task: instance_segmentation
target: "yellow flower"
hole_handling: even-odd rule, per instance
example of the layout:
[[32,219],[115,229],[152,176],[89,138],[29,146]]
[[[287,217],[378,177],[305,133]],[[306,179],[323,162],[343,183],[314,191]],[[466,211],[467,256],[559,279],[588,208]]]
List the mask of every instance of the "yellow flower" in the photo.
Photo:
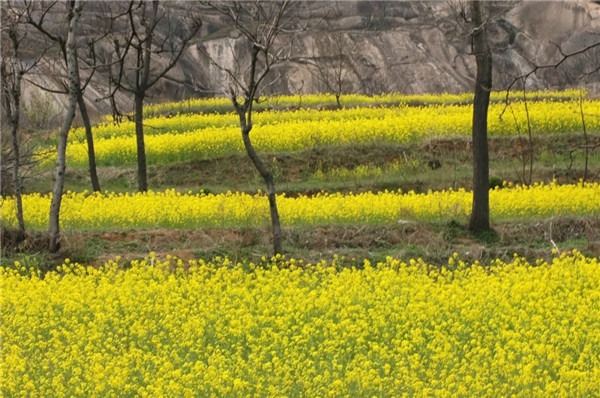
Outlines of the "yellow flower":
[[120,271],[112,261],[97,269],[70,263],[70,272],[50,272],[42,278],[35,274],[24,275],[14,268],[0,267],[2,298],[0,331],[2,339],[0,378],[5,395],[67,396],[118,395],[161,396],[258,396],[412,396],[427,391],[430,396],[546,396],[550,390],[554,396],[595,396],[600,363],[596,348],[600,345],[600,311],[596,303],[600,298],[600,262],[574,251],[554,258],[550,264],[541,260],[531,264],[518,257],[508,264],[498,260],[485,265],[464,265],[430,275],[430,270],[440,268],[417,259],[405,263],[389,256],[381,263],[337,269],[325,261],[292,268],[294,261],[280,258],[250,270],[243,263],[234,265],[226,258],[195,261],[188,272],[172,272],[173,259],[163,262],[153,257],[130,264],[129,268]]

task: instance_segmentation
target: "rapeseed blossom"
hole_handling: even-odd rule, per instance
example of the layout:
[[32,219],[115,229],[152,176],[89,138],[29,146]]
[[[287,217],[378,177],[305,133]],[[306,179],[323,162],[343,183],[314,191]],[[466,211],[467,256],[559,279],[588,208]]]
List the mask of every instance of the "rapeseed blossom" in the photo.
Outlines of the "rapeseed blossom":
[[18,264],[13,268],[0,267],[0,286],[2,290],[0,380],[4,396],[220,396],[227,397],[250,396],[369,396],[402,397],[508,396],[549,397],[597,396],[600,377],[600,265],[597,258],[587,258],[576,252],[533,265],[518,257],[512,263],[464,264],[454,255],[445,266],[431,265],[415,259],[405,263],[390,257],[378,264],[365,263],[342,269],[334,261],[314,264],[278,257],[258,263],[232,264],[227,258],[193,261],[186,265],[172,257],[163,262],[153,257],[131,263],[126,271],[113,260],[96,269],[67,263],[43,276]]
[[[182,228],[256,226],[267,224],[269,219],[268,199],[261,193],[253,195],[238,192],[222,194],[182,194],[171,189],[163,192],[131,193],[120,194],[110,193],[77,193],[69,192],[64,195],[61,207],[61,226],[67,229],[126,228]],[[384,191],[376,193],[369,192],[356,194],[326,193],[310,196],[286,197],[284,193],[277,198],[282,224],[290,226],[340,224],[380,224],[393,223],[400,220],[431,221],[465,220],[471,212],[472,193],[460,188],[459,190],[430,191],[426,193]],[[561,215],[592,215],[600,213],[600,183],[584,183],[573,185],[559,185],[552,183],[507,187],[490,191],[490,214],[493,221],[538,219]],[[51,199],[51,195],[32,194],[22,196],[25,221],[29,228],[45,229],[48,224],[48,211]],[[16,214],[14,198],[1,199],[2,211],[0,220],[7,225],[16,225]]]
[[[254,117],[253,142],[258,151],[298,151],[316,147],[378,142],[402,144],[443,137],[450,138],[471,136],[472,107],[463,105],[436,105],[424,107],[402,106],[390,108],[360,108],[331,111],[304,109],[286,112],[275,111],[259,113]],[[148,164],[165,164],[188,161],[218,158],[244,152],[237,117],[233,114],[211,114],[207,115],[189,114],[169,118],[161,117],[144,120],[148,127],[145,138]],[[95,127],[95,152],[98,165],[103,166],[133,165],[136,161],[135,125],[132,121],[117,125],[109,124]],[[578,101],[553,102],[549,101],[531,102],[527,107],[534,134],[566,134],[582,131],[582,124]],[[517,136],[527,131],[527,115],[524,105],[513,102],[508,109],[501,103],[490,105],[488,123],[489,136]],[[75,129],[67,149],[68,164],[72,167],[86,167],[88,161],[83,129]],[[587,100],[582,102],[585,114],[600,114],[600,101]],[[600,118],[590,117],[586,122],[587,131],[600,131]],[[48,167],[53,161],[49,157],[43,161]]]
[[[372,106],[406,104],[418,104],[427,105],[461,103],[469,103],[473,101],[473,92],[456,94],[447,93],[439,94],[411,94],[389,93],[378,95],[344,94],[341,99],[343,106]],[[224,113],[232,111],[232,105],[229,98],[200,98],[174,102],[166,102],[144,106],[144,117],[151,117],[158,114],[205,113]],[[296,108],[336,105],[336,97],[332,94],[310,94],[308,95],[287,95],[262,98],[254,107],[257,110]],[[587,98],[587,92],[573,89],[558,91],[529,91],[525,93],[521,91],[511,91],[508,96],[509,101],[521,101],[525,94],[529,101],[550,100],[572,100],[580,97]],[[506,101],[507,96],[505,91],[491,91],[490,101]]]

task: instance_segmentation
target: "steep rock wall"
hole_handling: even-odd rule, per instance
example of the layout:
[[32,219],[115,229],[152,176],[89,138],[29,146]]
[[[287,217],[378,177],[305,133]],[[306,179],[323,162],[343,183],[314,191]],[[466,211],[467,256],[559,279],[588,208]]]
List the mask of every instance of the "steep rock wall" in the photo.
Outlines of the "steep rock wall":
[[[266,93],[311,93],[329,91],[312,64],[329,60],[341,50],[347,59],[344,91],[371,94],[385,92],[420,93],[463,92],[472,90],[475,74],[475,63],[470,51],[468,24],[460,23],[459,9],[446,2],[343,1],[338,3],[326,2],[302,3],[301,16],[307,20],[320,21],[305,31],[294,33],[294,47],[290,59],[273,70]],[[600,40],[600,5],[592,1],[526,1],[500,4],[493,13],[489,36],[493,46],[494,88],[502,89],[512,82],[515,77],[530,71],[534,64],[549,64],[561,60],[561,50],[568,53]],[[202,10],[202,31],[174,69],[152,90],[148,99],[152,102],[223,95],[227,88],[227,75],[206,57],[206,53],[225,67],[233,67],[236,59],[248,50],[239,36],[214,12]],[[563,63],[559,69],[545,68],[526,80],[527,89],[551,89],[584,84],[592,94],[600,93],[600,76],[598,71],[580,80],[581,71],[592,65],[600,65],[600,48]],[[108,101],[100,100],[105,92],[106,77],[99,73],[86,93],[86,100],[95,113],[109,113]],[[133,105],[129,97],[122,93],[117,99],[123,110],[130,111]],[[185,10],[186,2],[173,2],[168,5],[177,11]],[[83,13],[82,24],[93,25],[93,18]],[[25,99],[39,93],[35,87],[28,87]],[[56,72],[33,77],[48,82]],[[63,96],[55,96],[58,105],[64,102]],[[165,59],[156,59],[157,64],[164,63]]]

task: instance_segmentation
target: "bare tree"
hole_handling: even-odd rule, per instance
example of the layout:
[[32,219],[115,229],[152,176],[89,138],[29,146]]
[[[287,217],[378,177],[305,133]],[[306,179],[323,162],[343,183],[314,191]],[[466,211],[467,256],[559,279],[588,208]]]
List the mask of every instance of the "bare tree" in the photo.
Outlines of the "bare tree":
[[470,37],[471,45],[471,55],[475,55],[476,67],[472,127],[473,171],[473,194],[472,209],[469,224],[469,229],[474,232],[482,232],[490,230],[489,209],[489,154],[487,132],[488,111],[492,86],[492,51],[488,36],[488,30],[494,22],[502,22],[502,16],[515,5],[515,1],[499,2],[483,2],[479,0],[456,0],[448,3],[457,21],[457,33],[462,32],[461,37]]
[[23,27],[25,10],[14,8],[10,2],[4,2],[2,6],[1,30],[2,36],[2,53],[0,69],[1,81],[1,91],[2,103],[11,133],[12,167],[12,181],[14,188],[18,226],[17,244],[25,239],[25,226],[22,201],[22,181],[20,170],[22,159],[21,149],[22,143],[20,139],[21,97],[22,93],[21,84],[24,75],[33,69],[39,61],[39,56],[25,59],[22,49],[27,44],[27,35]]
[[313,66],[314,74],[319,81],[325,86],[327,90],[335,96],[338,109],[342,108],[340,98],[342,94],[346,93],[351,85],[350,75],[353,71],[350,59],[352,55],[351,47],[349,46],[343,33],[339,32],[333,32],[325,35],[321,38],[315,37],[318,53],[316,55],[313,47],[309,65]]
[[267,2],[256,0],[251,2],[239,1],[218,2],[212,1],[204,3],[217,10],[240,35],[241,44],[246,51],[236,52],[232,44],[230,50],[235,61],[232,67],[223,66],[216,59],[210,59],[228,78],[226,91],[239,117],[242,139],[248,156],[266,184],[272,228],[274,254],[282,253],[283,249],[281,224],[276,199],[276,192],[273,175],[257,154],[251,140],[250,133],[252,129],[253,105],[259,99],[260,91],[271,83],[264,83],[275,65],[289,58],[293,43],[283,38],[283,34],[298,28],[296,21],[290,15],[296,4],[288,0]]
[[[588,180],[589,174],[589,157],[596,149],[600,147],[600,143],[595,144],[591,142],[587,131],[585,115],[583,107],[583,90],[580,90],[579,101],[579,109],[582,122],[582,127],[584,138],[584,143],[572,149],[569,154],[570,155],[571,163],[569,169],[572,167],[573,161],[573,153],[578,150],[583,150],[584,154],[584,167],[582,181],[585,182]],[[594,115],[597,117],[599,115]]]
[[[505,106],[501,114],[501,118],[509,105],[509,99],[510,91],[522,80],[524,90],[528,78],[544,71],[562,71],[564,80],[568,81],[570,86],[583,86],[587,82],[597,82],[600,77],[600,34],[596,32],[588,32],[587,38],[574,49],[567,50],[561,45],[553,43],[557,50],[557,54],[551,62],[540,64],[530,61],[531,69],[515,77],[508,85],[506,89]],[[583,182],[589,178],[589,155],[600,145],[591,143],[588,136],[583,108],[583,94],[580,90],[579,103],[579,111],[581,116],[583,136],[583,143],[571,149],[569,153],[571,162],[568,167],[569,171],[573,164],[573,153],[579,150],[584,150],[584,159]],[[529,183],[531,183],[533,163],[533,146],[531,136],[531,128],[526,99],[524,96],[529,134],[529,146],[530,158]]]
[[559,59],[554,62],[549,62],[545,64],[538,64],[530,62],[532,66],[530,70],[514,78],[511,83],[507,86],[506,93],[507,102],[511,90],[518,82],[523,81],[529,77],[545,70],[552,69],[556,70],[569,62],[573,62],[576,66],[572,69],[578,72],[576,76],[571,76],[569,80],[578,81],[590,78],[598,79],[600,71],[600,39],[597,40],[576,50],[568,52],[564,50],[561,46],[555,45],[559,53]]
[[75,0],[68,3],[68,11],[67,20],[69,21],[67,39],[65,44],[69,94],[68,103],[58,139],[55,181],[50,209],[49,226],[49,248],[50,252],[57,252],[60,246],[60,209],[64,187],[66,163],[66,150],[68,135],[75,113],[78,99],[79,77],[79,73],[78,60],[76,54],[76,36],[82,7],[81,0]]
[[[76,78],[77,103],[83,121],[86,137],[90,180],[94,191],[101,191],[97,172],[94,145],[91,123],[89,117],[86,104],[84,98],[84,93],[93,76],[96,69],[96,61],[94,47],[98,39],[89,39],[88,44],[91,63],[88,67],[90,70],[85,81],[81,83],[79,67]],[[54,7],[58,2],[54,1],[47,5],[44,1],[36,2],[24,0],[28,24],[32,26],[39,32],[52,42],[58,46],[61,54],[65,69],[68,69],[67,60],[67,49],[66,47],[67,39],[64,34],[65,30],[63,26],[53,27],[46,21],[47,15],[52,12]],[[69,94],[69,82],[63,80],[61,89],[46,86],[30,81],[34,85],[48,92],[63,94]],[[78,65],[80,60],[76,47],[74,55],[77,59]]]
[[469,225],[470,230],[476,232],[482,232],[490,229],[489,214],[489,155],[487,133],[487,124],[490,93],[492,86],[492,54],[488,42],[486,28],[488,20],[484,20],[480,0],[469,1],[469,6],[472,28],[472,48],[476,58],[477,71],[474,96],[472,134],[473,160],[473,193],[472,210]]
[[[527,145],[521,149],[521,171],[516,173],[520,175],[521,184],[531,185],[533,181],[533,166],[535,150],[534,150],[532,128],[531,120],[529,112],[527,96],[526,81],[523,81],[523,102],[527,127]],[[520,139],[521,135],[521,130],[515,113],[510,103],[506,102],[506,107],[503,111],[500,117],[501,118],[506,109],[510,108],[513,119],[515,123],[515,127]],[[527,176],[527,166],[529,167]]]
[[[138,191],[147,191],[147,163],[144,137],[143,114],[143,106],[149,89],[167,74],[177,63],[181,56],[201,27],[200,19],[188,11],[188,16],[177,20],[172,16],[170,7],[162,6],[158,0],[151,1],[129,1],[124,10],[118,10],[122,3],[111,3],[112,8],[117,8],[116,16],[111,15],[109,28],[112,32],[112,53],[105,54],[105,61],[109,74],[109,94],[114,114],[119,115],[114,97],[118,89],[134,96],[134,116],[136,131],[138,178]],[[152,63],[152,57],[160,54],[170,54],[167,62],[161,65]],[[116,27],[124,29],[124,33],[115,32]],[[122,20],[126,21],[123,25]]]

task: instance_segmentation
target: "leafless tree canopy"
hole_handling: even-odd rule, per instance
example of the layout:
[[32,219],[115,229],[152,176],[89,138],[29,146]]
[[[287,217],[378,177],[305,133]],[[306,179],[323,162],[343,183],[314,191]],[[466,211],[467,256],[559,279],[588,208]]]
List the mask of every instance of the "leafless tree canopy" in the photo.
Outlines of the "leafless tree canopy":
[[[31,172],[39,157],[34,156],[34,149],[30,144],[31,134],[26,134],[22,127],[23,118],[22,81],[27,75],[35,71],[41,59],[48,49],[48,45],[43,40],[35,46],[25,24],[26,20],[26,12],[23,8],[15,7],[12,2],[2,2],[1,36],[2,52],[0,69],[1,79],[2,113],[2,137],[1,168],[0,173],[2,178],[1,185],[2,194],[10,193],[15,195],[17,199],[17,216],[22,234],[25,229],[23,219],[20,195],[24,177]],[[7,130],[12,133],[6,135]]]
[[[306,29],[298,16],[298,3],[289,0],[277,1],[256,1],[212,1],[202,2],[202,5],[218,12],[226,23],[232,25],[239,36],[228,40],[229,52],[218,59],[213,58],[205,51],[205,55],[210,58],[212,65],[222,72],[227,81],[223,86],[224,92],[228,96],[245,100],[252,98],[259,99],[260,91],[274,83],[282,76],[268,76],[274,66],[287,60],[291,57],[294,51],[294,34]],[[246,51],[235,51],[240,46]]]
[[[116,91],[124,91],[134,96],[134,116],[136,127],[138,175],[138,190],[144,191],[148,190],[146,156],[143,121],[143,106],[148,90],[167,74],[177,63],[185,50],[198,31],[201,25],[201,19],[190,9],[188,15],[176,21],[173,17],[172,9],[157,0],[150,1],[131,1],[127,3],[107,3],[105,31],[111,42],[102,53],[101,58],[108,73],[108,92],[105,96],[110,99],[115,118],[122,116],[115,100]],[[156,58],[160,55],[163,61],[160,65]],[[156,29],[160,26],[165,29]]]
[[352,57],[356,55],[356,51],[343,33],[334,31],[315,38],[316,44],[315,48],[311,49],[310,65],[313,69],[316,77],[324,86],[327,92],[335,95],[338,108],[342,107],[340,99],[342,94],[350,92],[352,85],[352,78],[357,77],[351,61]]
[[[250,136],[252,125],[253,104],[260,97],[260,90],[269,85],[268,79],[274,65],[289,58],[293,51],[293,33],[301,29],[293,13],[297,8],[298,3],[286,0],[269,2],[256,0],[251,2],[237,1],[222,2],[210,1],[202,4],[217,11],[235,30],[240,37],[229,41],[230,53],[219,59],[211,59],[212,64],[225,74],[226,80],[223,85],[223,90],[230,98],[239,118],[242,139],[248,156],[266,184],[271,218],[274,254],[283,253],[281,226],[276,199],[276,191],[273,175],[260,158],[253,145]],[[236,45],[241,45],[244,51],[235,51]],[[223,59],[230,60],[225,65]],[[205,56],[211,56],[205,51]]]
[[[104,71],[107,72],[109,78],[106,96],[114,98],[117,91],[121,90],[133,94],[145,91],[153,86],[175,66],[190,42],[196,35],[201,25],[200,15],[191,6],[183,10],[173,8],[158,1],[130,1],[128,2],[109,2],[103,3],[97,14],[102,18],[101,25],[106,38],[96,52]],[[113,107],[116,114],[122,114],[117,107],[113,100]],[[161,62],[156,62],[160,56]]]

